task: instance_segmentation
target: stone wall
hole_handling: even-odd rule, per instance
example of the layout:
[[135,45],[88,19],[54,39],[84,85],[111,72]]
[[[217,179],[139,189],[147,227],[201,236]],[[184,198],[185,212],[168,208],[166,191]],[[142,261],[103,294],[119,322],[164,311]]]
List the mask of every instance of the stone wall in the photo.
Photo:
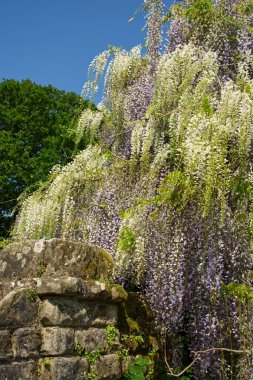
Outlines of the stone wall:
[[[152,316],[143,299],[134,295],[129,296],[120,286],[107,284],[113,260],[106,251],[79,243],[68,242],[60,239],[46,240],[18,242],[11,244],[0,251],[0,380],[39,380],[109,379],[113,380],[122,379],[130,364],[138,354],[145,355],[154,343],[154,337],[145,338],[143,342],[134,344],[130,342],[128,357],[123,357],[122,334],[139,335],[141,330],[147,336],[151,335],[151,324]],[[113,343],[108,340],[108,325],[114,333]],[[140,326],[145,321],[145,326]]]

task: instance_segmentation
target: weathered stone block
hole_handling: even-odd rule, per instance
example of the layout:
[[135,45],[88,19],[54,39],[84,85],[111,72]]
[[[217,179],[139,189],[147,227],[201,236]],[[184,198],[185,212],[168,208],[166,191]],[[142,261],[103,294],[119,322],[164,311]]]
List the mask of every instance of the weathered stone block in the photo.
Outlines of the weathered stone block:
[[12,355],[12,351],[11,336],[9,331],[0,331],[0,359],[6,359],[11,357]]
[[42,297],[49,296],[68,296],[81,298],[81,299],[90,301],[95,300],[117,303],[121,302],[127,298],[127,294],[123,288],[119,285],[114,285],[112,288],[103,283],[93,280],[86,280],[76,277],[63,276],[65,277],[40,277],[28,279],[0,282],[0,300],[10,292],[13,290],[28,288],[34,288],[38,296]]
[[25,289],[27,290],[28,299],[29,297],[29,291],[32,289],[37,295],[36,290],[36,279],[25,279],[23,280],[7,281],[0,283],[0,299],[4,298],[7,294],[14,290],[18,290]]
[[80,284],[81,286],[82,281],[80,278],[74,277],[69,277],[53,278],[55,277],[47,278],[43,277],[41,278],[37,278],[36,281],[37,284],[36,287],[39,296],[48,295],[58,295],[73,296],[79,294]]
[[5,282],[0,282],[0,300],[2,299],[10,292],[14,289],[14,284],[13,282],[3,283]]
[[30,326],[34,324],[36,320],[38,313],[38,302],[33,302],[28,298],[27,289],[18,289],[12,291],[5,296],[0,302],[0,326],[2,327],[13,326],[17,327]]
[[0,263],[0,279],[7,279],[14,280],[15,278],[19,278],[34,277],[34,270],[38,265],[40,258],[41,251],[34,249],[35,244],[39,242],[27,240],[29,241],[15,242],[10,244],[5,247],[1,250]]
[[103,327],[109,325],[116,325],[118,318],[118,306],[113,304],[96,304],[92,312],[92,318],[91,326],[98,327]]
[[48,358],[40,360],[39,367],[39,374],[40,372],[39,380],[47,380],[51,379],[56,380],[79,380],[86,379],[86,375],[88,372],[88,363],[86,359],[82,359],[78,357],[64,358]]
[[45,356],[71,354],[74,352],[74,329],[64,328],[52,327],[50,328],[43,328],[41,332],[42,337],[41,354]]
[[47,326],[52,326],[56,325],[63,326],[77,326],[88,327],[90,324],[90,312],[91,306],[84,302],[80,301],[76,299],[66,298],[50,298],[41,302],[39,313],[39,317],[42,323]]
[[74,277],[89,278],[93,279],[102,277],[106,278],[109,274],[112,262],[111,255],[105,250],[95,247],[90,246],[80,242],[71,242],[60,239],[52,239],[48,240],[39,240],[41,241],[29,240],[12,243],[2,249],[0,259],[0,279],[26,278],[37,277],[41,275],[46,277],[58,274],[58,276],[69,276]]
[[109,354],[111,355],[102,356],[95,364],[91,366],[91,370],[93,371],[97,371],[97,380],[118,380],[122,378],[121,365],[119,360],[115,354]]
[[27,357],[38,356],[39,354],[41,344],[41,340],[40,331],[33,329],[26,328],[22,328],[15,331],[12,338],[14,355],[16,357],[20,357],[25,358]]
[[49,297],[49,298],[41,302],[39,312],[39,318],[44,326],[61,326],[80,327],[87,328],[91,326],[98,327],[103,327],[109,324],[117,324],[118,305],[114,304],[106,304],[84,301],[77,299],[61,297]]
[[75,276],[73,277],[89,278],[93,279],[103,277],[105,278],[109,274],[112,261],[111,255],[103,249],[90,246],[80,242],[71,242],[60,239],[51,239],[46,241],[44,256],[45,261],[47,265],[45,273],[46,276],[56,272],[62,275]]
[[111,300],[112,296],[110,289],[106,287],[106,285],[97,281],[86,281],[76,277],[69,277],[51,278],[47,278],[44,277],[35,279],[37,292],[39,296],[50,295],[75,296],[81,297],[86,300],[98,300],[96,299],[105,300]]
[[37,370],[37,363],[34,361],[29,361],[25,362],[14,363],[6,365],[1,365],[0,368],[0,380],[36,380],[38,379]]
[[[101,352],[106,352],[108,349],[108,345],[106,329],[96,328],[91,328],[87,330],[76,330],[75,333],[75,341],[81,344],[81,345],[85,350],[89,352],[98,350]],[[119,331],[118,333],[117,331],[118,335],[115,339],[115,344],[119,343]]]

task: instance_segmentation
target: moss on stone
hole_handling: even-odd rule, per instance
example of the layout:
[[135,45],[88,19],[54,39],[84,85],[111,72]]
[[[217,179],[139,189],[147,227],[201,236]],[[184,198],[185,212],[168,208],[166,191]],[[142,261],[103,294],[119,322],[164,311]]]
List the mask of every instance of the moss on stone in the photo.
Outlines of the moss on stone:
[[159,350],[159,345],[157,340],[156,337],[150,335],[148,338],[149,339],[149,343],[152,348],[153,353],[154,352],[158,352]]
[[83,268],[83,277],[88,279],[92,279],[96,276],[93,275],[96,273],[98,265],[97,266],[97,261],[95,257],[89,264],[88,266]]
[[104,257],[111,265],[112,267],[114,264],[114,263],[113,259],[111,255],[107,250],[103,249],[100,248],[99,251]]
[[115,291],[119,292],[118,293],[120,297],[121,298],[125,300],[128,298],[128,294],[121,285],[117,284],[115,284],[111,287],[117,290]]
[[139,325],[137,321],[129,317],[127,317],[127,323],[129,327],[129,330],[131,334],[135,334],[137,335],[141,334],[141,330]]

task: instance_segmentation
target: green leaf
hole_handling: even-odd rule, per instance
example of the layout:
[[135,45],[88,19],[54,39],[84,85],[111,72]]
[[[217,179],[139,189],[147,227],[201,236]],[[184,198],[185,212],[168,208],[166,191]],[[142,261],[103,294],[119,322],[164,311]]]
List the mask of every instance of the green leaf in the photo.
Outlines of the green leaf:
[[129,380],[131,379],[132,380],[145,380],[145,379],[142,368],[138,366],[132,365],[131,365],[128,370],[129,376],[130,374]]
[[136,365],[137,365],[141,367],[146,367],[151,365],[152,363],[150,359],[144,358],[137,358],[137,360],[136,358],[134,362],[135,364]]

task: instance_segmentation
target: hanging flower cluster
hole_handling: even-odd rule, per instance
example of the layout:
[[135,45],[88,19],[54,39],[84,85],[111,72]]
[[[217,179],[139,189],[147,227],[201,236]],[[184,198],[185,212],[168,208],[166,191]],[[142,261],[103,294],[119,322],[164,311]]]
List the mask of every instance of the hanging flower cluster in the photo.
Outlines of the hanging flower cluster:
[[[230,76],[221,74],[221,54],[220,45],[214,50],[208,44],[209,24],[192,33],[194,23],[198,25],[200,15],[204,19],[215,13],[228,15],[232,25],[235,20],[234,14],[242,14],[243,23],[251,19],[251,12],[246,9],[246,2],[236,2],[197,0],[171,10],[178,13],[171,25],[171,45],[167,52],[156,56],[155,69],[153,53],[160,43],[160,34],[155,35],[154,12],[161,14],[161,2],[151,1],[149,41],[150,52],[142,56],[139,46],[129,52],[117,50],[109,63],[105,77],[105,96],[102,106],[96,111],[83,111],[77,130],[77,142],[86,134],[90,139],[91,145],[65,167],[56,171],[55,177],[48,187],[38,191],[23,201],[14,232],[15,239],[50,237],[56,236],[74,240],[80,240],[106,248],[115,259],[114,278],[128,288],[144,291],[154,313],[157,328],[167,340],[167,358],[173,368],[184,368],[194,356],[191,352],[216,348],[244,351],[244,355],[233,353],[226,354],[223,350],[204,353],[193,365],[193,379],[248,380],[253,378],[252,349],[253,323],[252,292],[250,286],[250,243],[253,233],[253,83],[251,72],[252,50],[244,32],[238,30],[236,45],[246,54],[236,64],[238,69]],[[99,73],[105,67],[103,58],[97,60]],[[204,11],[199,15],[198,8],[201,1]],[[189,39],[182,31],[194,34]]]
[[224,82],[229,79],[234,79],[238,71],[238,62],[246,62],[252,73],[252,64],[251,59],[253,46],[252,31],[253,23],[252,0],[220,0],[216,1],[212,0],[184,0],[177,4],[171,7],[169,14],[171,22],[171,26],[168,33],[168,38],[169,42],[168,47],[170,51],[174,50],[177,46],[192,42],[196,45],[200,45],[205,48],[211,50],[216,51],[220,67],[220,76]]
[[150,57],[153,65],[155,63],[160,53],[162,45],[162,29],[161,29],[163,10],[163,3],[161,0],[153,1],[151,0],[149,7],[149,11],[147,17],[147,43],[148,53]]

